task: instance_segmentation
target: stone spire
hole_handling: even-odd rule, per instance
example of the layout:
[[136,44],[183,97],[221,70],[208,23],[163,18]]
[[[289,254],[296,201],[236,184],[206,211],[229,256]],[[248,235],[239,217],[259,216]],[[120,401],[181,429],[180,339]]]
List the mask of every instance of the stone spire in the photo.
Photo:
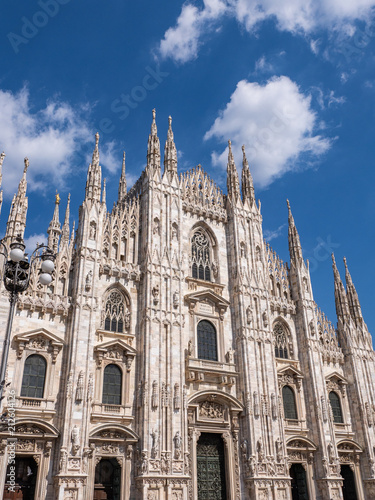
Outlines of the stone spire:
[[[2,184],[2,169],[3,161],[6,155],[3,151],[0,155],[0,189]],[[0,192],[0,213],[1,215],[1,211],[3,199],[3,190],[1,189]]]
[[68,195],[67,205],[65,215],[64,223],[62,229],[61,243],[64,244],[68,244],[69,240],[70,232],[70,227],[69,223],[70,215],[70,192]]
[[58,247],[59,239],[61,232],[61,225],[59,219],[59,212],[60,196],[56,191],[55,201],[55,205],[53,217],[50,223],[47,231],[48,235],[48,247],[52,249],[55,254],[58,252]]
[[127,193],[126,173],[125,166],[125,150],[123,153],[122,170],[120,179],[119,183],[118,196],[118,204],[119,204],[123,203]]
[[164,151],[164,171],[171,172],[177,172],[177,152],[176,147],[174,141],[174,137],[172,129],[172,119],[169,115],[169,126]]
[[244,203],[247,199],[251,206],[255,201],[255,196],[252,176],[250,172],[249,166],[245,151],[245,147],[243,144],[242,148],[243,154],[243,160],[242,179],[241,177],[242,185],[242,194]]
[[7,224],[6,235],[8,243],[12,241],[15,237],[19,235],[23,238],[26,224],[26,220],[28,204],[28,199],[26,195],[27,185],[26,175],[29,164],[28,158],[24,158],[24,169],[22,177],[19,184],[17,193],[13,197]]
[[363,319],[360,304],[357,292],[352,280],[350,273],[348,269],[346,258],[344,256],[345,273],[347,296],[347,301],[348,299],[350,313],[357,326],[363,323]]
[[334,276],[334,281],[335,299],[336,311],[338,320],[342,322],[349,320],[350,316],[349,307],[344,287],[338,270],[336,264],[335,258],[332,252],[332,260],[333,264],[332,264]]
[[86,190],[85,199],[87,200],[96,201],[100,202],[101,188],[101,175],[102,177],[101,167],[99,163],[99,151],[98,147],[99,139],[99,133],[96,133],[95,138],[95,146],[92,157],[92,163],[90,163],[88,170],[86,186]]
[[240,188],[238,174],[233,155],[231,146],[231,142],[229,139],[228,144],[229,148],[228,152],[227,175],[227,183],[228,197],[233,201],[231,202],[236,202],[240,197]]
[[289,226],[288,233],[288,237],[290,257],[291,261],[295,262],[302,262],[303,258],[299,235],[295,224],[290,205],[289,200],[287,200],[288,212],[288,222]]
[[153,171],[158,168],[160,168],[160,143],[159,139],[157,135],[157,128],[155,118],[157,113],[154,108],[152,112],[153,114],[153,118],[151,128],[151,132],[149,136],[148,142],[147,157],[147,167],[148,171]]

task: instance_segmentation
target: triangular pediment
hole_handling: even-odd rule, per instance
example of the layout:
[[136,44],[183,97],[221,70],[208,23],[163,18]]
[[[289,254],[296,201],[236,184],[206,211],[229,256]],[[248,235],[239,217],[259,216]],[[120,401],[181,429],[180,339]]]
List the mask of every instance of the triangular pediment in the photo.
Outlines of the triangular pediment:
[[335,371],[327,375],[326,374],[325,380],[326,378],[326,382],[335,380],[335,379],[340,383],[344,384],[345,385],[348,383],[346,379],[339,373]]
[[208,301],[219,307],[223,307],[227,308],[230,304],[227,300],[222,297],[211,290],[203,290],[195,292],[185,295],[185,300],[189,303],[203,302]]
[[115,339],[113,340],[101,343],[96,346],[95,346],[94,350],[98,352],[106,352],[110,350],[118,349],[119,350],[123,350],[127,352],[127,354],[132,354],[135,356],[137,351],[123,340],[121,339]]
[[28,343],[36,338],[42,338],[48,341],[51,345],[62,346],[64,345],[64,341],[49,331],[43,328],[39,328],[31,331],[20,334],[15,335],[13,340],[16,342],[21,342]]
[[286,375],[292,375],[293,377],[300,378],[304,378],[304,376],[302,372],[290,364],[279,369],[277,373],[279,375],[277,376]]

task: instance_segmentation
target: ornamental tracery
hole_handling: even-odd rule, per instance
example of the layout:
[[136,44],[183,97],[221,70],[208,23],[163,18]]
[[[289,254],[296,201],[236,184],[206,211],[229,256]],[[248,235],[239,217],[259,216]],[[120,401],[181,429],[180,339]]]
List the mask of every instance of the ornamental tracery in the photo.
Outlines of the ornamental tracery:
[[287,334],[286,329],[280,322],[276,322],[273,327],[274,338],[275,352],[275,357],[280,358],[289,359],[290,349],[288,343],[288,338]]
[[211,281],[211,250],[209,241],[207,237],[202,230],[197,230],[193,235],[191,241],[191,249],[192,271],[192,277],[195,278],[207,281]]
[[130,330],[130,309],[125,297],[119,289],[112,289],[107,296],[104,307],[102,325],[105,330],[120,333]]

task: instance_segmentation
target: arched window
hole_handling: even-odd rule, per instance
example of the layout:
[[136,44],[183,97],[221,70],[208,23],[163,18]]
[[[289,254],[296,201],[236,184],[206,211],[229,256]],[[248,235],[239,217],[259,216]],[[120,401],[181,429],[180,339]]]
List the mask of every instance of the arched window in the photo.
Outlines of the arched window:
[[192,277],[207,281],[211,281],[211,267],[210,250],[210,246],[209,241],[205,234],[201,230],[197,230],[194,234],[191,241],[192,247]]
[[108,364],[104,370],[103,391],[102,403],[112,405],[121,405],[122,380],[122,371],[117,365],[113,364]]
[[332,391],[329,394],[329,400],[331,405],[333,416],[334,422],[337,423],[344,423],[343,420],[343,416],[341,406],[340,399],[336,392]]
[[289,359],[288,351],[288,347],[287,336],[285,329],[281,323],[275,323],[273,330],[275,338],[275,357],[280,358]]
[[198,323],[197,331],[198,351],[198,358],[201,359],[217,361],[218,360],[217,349],[217,339],[216,330],[214,326],[210,321],[203,320]]
[[283,403],[284,409],[284,417],[287,419],[292,419],[297,420],[297,412],[294,392],[292,388],[288,386],[284,386],[282,390]]
[[37,355],[31,355],[25,361],[23,377],[22,382],[21,393],[21,397],[39,398],[43,398],[45,380],[46,370],[46,361],[43,356]]
[[107,298],[105,306],[105,311],[104,328],[105,330],[119,333],[123,333],[125,329],[129,328],[130,324],[130,314],[128,309],[125,303],[124,297],[119,290],[112,290]]

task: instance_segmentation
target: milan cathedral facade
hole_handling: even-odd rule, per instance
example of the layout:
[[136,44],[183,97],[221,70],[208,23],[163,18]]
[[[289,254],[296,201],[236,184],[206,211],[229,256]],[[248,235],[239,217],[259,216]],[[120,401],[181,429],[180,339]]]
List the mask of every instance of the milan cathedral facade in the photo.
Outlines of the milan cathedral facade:
[[[0,489],[4,499],[59,500],[225,500],[369,500],[375,498],[375,364],[371,336],[363,319],[357,294],[345,261],[345,288],[333,257],[334,289],[338,322],[336,330],[314,302],[308,263],[304,261],[298,232],[288,202],[290,264],[285,264],[263,240],[260,205],[255,202],[254,188],[244,148],[241,184],[229,142],[226,196],[199,166],[179,175],[177,171],[177,154],[170,120],[162,170],[160,148],[154,112],[147,150],[147,166],[134,186],[127,191],[124,155],[117,202],[108,213],[99,157],[98,133],[76,231],[69,226],[69,197],[63,225],[59,219],[59,196],[48,231],[48,245],[57,254],[52,284],[42,287],[33,267],[29,289],[20,295],[13,325],[0,427]],[[6,229],[6,246],[18,235],[24,236],[27,211],[27,160],[24,173],[12,202]],[[0,282],[0,333],[1,349],[9,309],[8,294]],[[11,489],[8,460],[11,444],[15,450],[15,492]],[[16,422],[11,441],[7,415],[15,400]]]

